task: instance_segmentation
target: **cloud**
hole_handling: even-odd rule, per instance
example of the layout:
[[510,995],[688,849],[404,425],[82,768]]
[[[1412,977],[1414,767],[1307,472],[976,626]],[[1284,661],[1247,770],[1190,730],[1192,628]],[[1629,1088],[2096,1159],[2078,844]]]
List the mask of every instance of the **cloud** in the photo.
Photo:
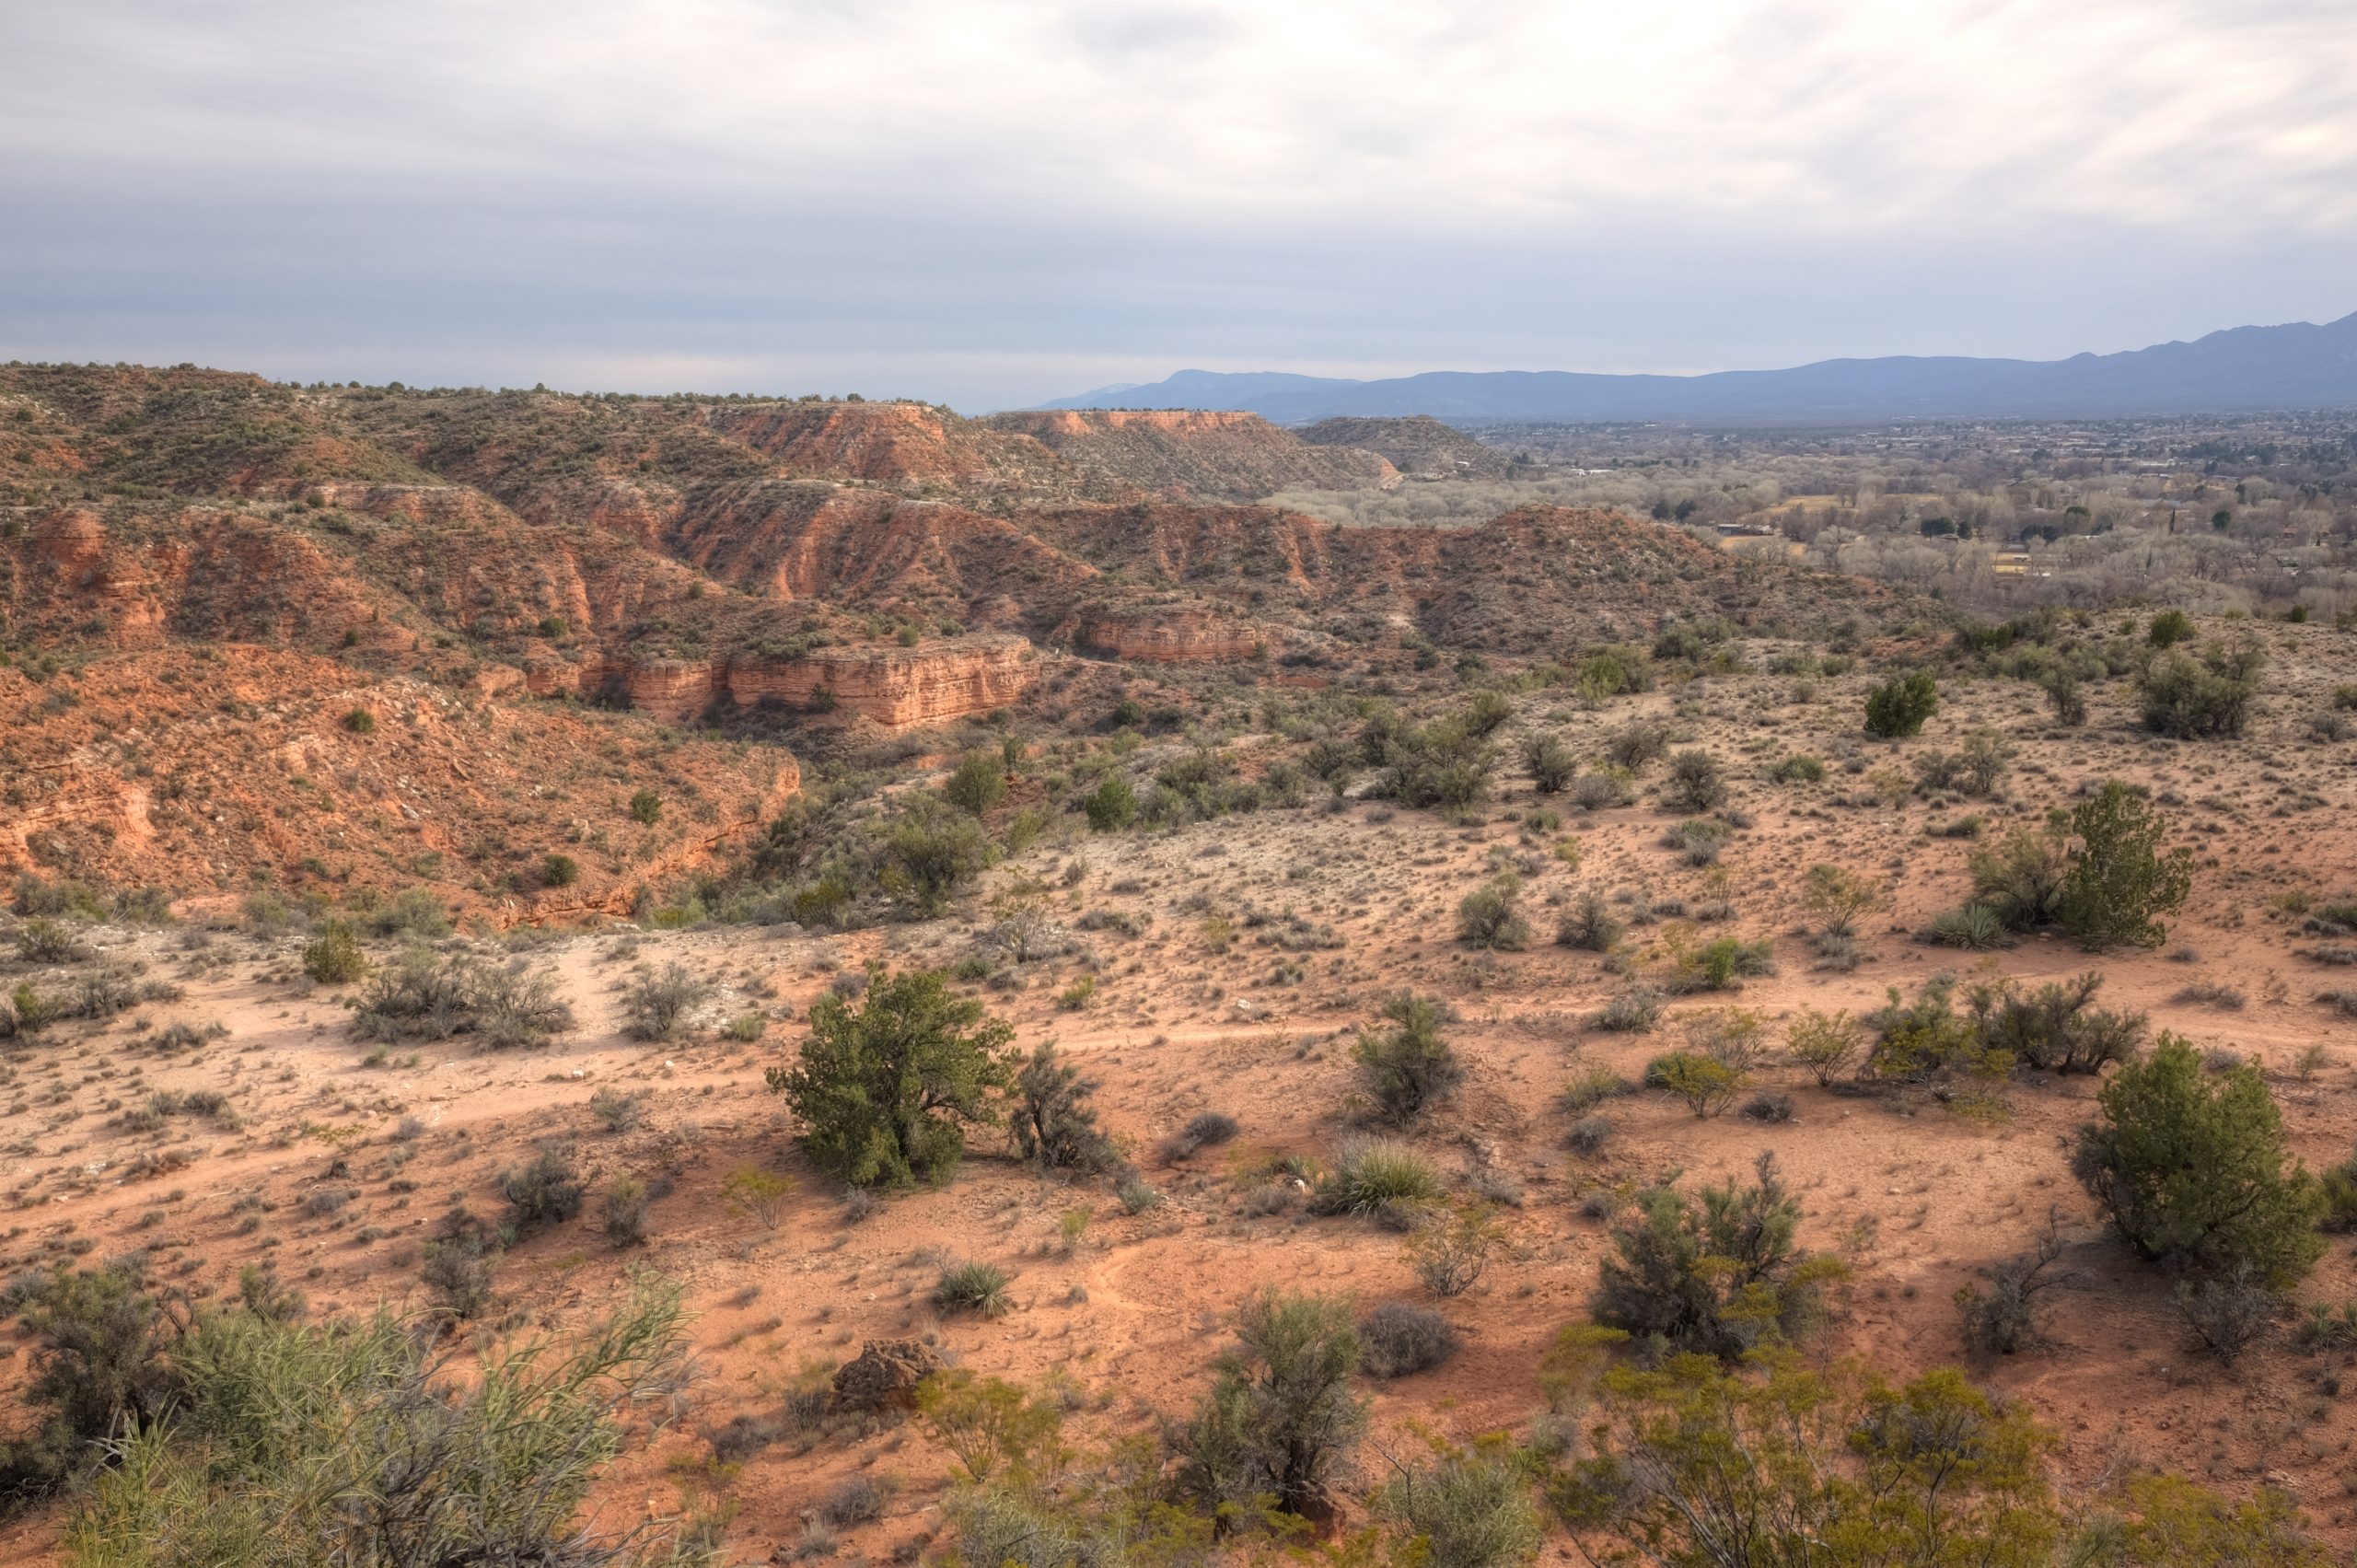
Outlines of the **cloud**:
[[403,374],[391,364],[605,366],[653,377],[705,367],[852,375],[865,353],[912,389],[977,403],[1049,395],[1066,365],[1136,380],[1191,362],[1387,370],[1477,364],[1669,369],[1893,350],[2046,354],[2124,346],[2239,321],[2346,312],[2357,232],[2357,14],[2342,4],[2209,0],[1691,0],[1673,7],[1473,0],[1447,8],[1371,0],[20,0],[0,17],[0,48],[16,64],[0,126],[0,353],[195,356],[318,374]]

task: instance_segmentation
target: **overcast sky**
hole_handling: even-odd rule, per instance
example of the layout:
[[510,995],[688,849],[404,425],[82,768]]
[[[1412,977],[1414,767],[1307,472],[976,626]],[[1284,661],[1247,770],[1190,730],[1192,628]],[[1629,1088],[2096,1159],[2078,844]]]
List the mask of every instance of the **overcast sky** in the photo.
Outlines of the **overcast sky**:
[[4,0],[0,17],[0,357],[202,362],[306,378],[923,396],[981,411],[1195,366],[1377,377],[1430,368],[1718,369],[1896,352],[2054,356],[2357,310],[2357,5],[2349,0]]

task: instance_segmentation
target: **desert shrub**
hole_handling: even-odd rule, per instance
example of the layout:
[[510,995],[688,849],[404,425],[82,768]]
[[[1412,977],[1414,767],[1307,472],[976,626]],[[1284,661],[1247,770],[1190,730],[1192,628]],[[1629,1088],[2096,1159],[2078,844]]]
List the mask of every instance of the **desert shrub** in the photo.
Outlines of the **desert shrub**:
[[1527,946],[1530,934],[1528,923],[1516,911],[1522,883],[1515,874],[1507,870],[1460,900],[1457,912],[1457,939],[1474,947],[1492,950],[1518,951]]
[[1423,726],[1398,726],[1376,736],[1375,721],[1370,721],[1368,745],[1383,769],[1370,793],[1415,808],[1435,807],[1459,814],[1487,797],[1495,763],[1494,751],[1482,736],[1464,723],[1443,720]]
[[1465,729],[1475,737],[1490,737],[1512,718],[1513,711],[1511,703],[1504,694],[1493,689],[1483,689],[1473,693],[1460,720]]
[[562,889],[574,886],[578,882],[580,870],[578,862],[574,857],[559,853],[552,853],[545,856],[541,864],[540,878],[544,886]]
[[2180,651],[2169,651],[2147,665],[2138,681],[2144,725],[2154,732],[2179,738],[2240,736],[2258,691],[2266,656],[2263,649],[2248,645],[2234,648],[2212,647],[2197,659]]
[[1583,696],[1593,702],[1618,695],[1638,693],[1653,690],[1655,681],[1646,655],[1641,648],[1606,644],[1583,655],[1573,673],[1574,685]]
[[1660,993],[1640,985],[1633,985],[1608,1000],[1593,1020],[1595,1028],[1610,1032],[1643,1033],[1650,1030],[1659,1019],[1664,1005]]
[[1415,1560],[1433,1568],[1514,1568],[1535,1559],[1546,1534],[1525,1469],[1500,1445],[1489,1444],[1469,1450],[1446,1449],[1427,1467],[1404,1471],[1376,1494],[1376,1504],[1422,1553]]
[[502,1251],[497,1235],[486,1225],[462,1208],[453,1210],[437,1225],[435,1233],[422,1245],[420,1275],[435,1312],[452,1319],[464,1320],[478,1317],[491,1303]]
[[1678,851],[1689,865],[1707,866],[1717,861],[1730,831],[1726,824],[1705,819],[1689,819],[1676,825],[1666,833],[1663,846]]
[[1802,908],[1822,933],[1845,937],[1853,935],[1859,918],[1883,906],[1881,889],[1865,875],[1840,865],[1818,863],[1805,874],[1802,885]]
[[1614,770],[1584,773],[1571,784],[1568,794],[1573,804],[1582,811],[1596,811],[1628,806],[1635,799],[1627,773]]
[[520,1235],[572,1219],[579,1214],[584,1199],[584,1187],[568,1149],[552,1143],[541,1144],[530,1162],[504,1171],[497,1183],[501,1195],[508,1204],[512,1226]]
[[1681,994],[1701,992],[1719,993],[1739,990],[1743,979],[1772,976],[1775,971],[1771,944],[1766,939],[1747,943],[1735,936],[1722,936],[1701,945],[1674,951],[1666,983],[1669,989]]
[[55,1269],[11,1289],[9,1307],[21,1315],[23,1333],[30,1345],[29,1376],[15,1403],[20,1414],[0,1436],[0,1514],[30,1502],[92,1469],[104,1457],[100,1445],[127,1424],[134,1428],[161,1415],[176,1393],[178,1381],[164,1354],[173,1324],[145,1282],[144,1256],[135,1255],[94,1271]]
[[1969,1000],[1975,1023],[1986,1046],[2010,1052],[2017,1061],[2038,1069],[2066,1074],[2097,1074],[2107,1064],[2131,1060],[2143,1035],[2143,1015],[2115,1012],[2090,1005],[2104,982],[2101,974],[2090,971],[2065,982],[2050,982],[2026,993],[2011,981],[1974,988]]
[[343,984],[359,979],[367,968],[366,959],[350,923],[340,919],[330,920],[304,948],[302,957],[305,974],[321,984]]
[[954,997],[939,971],[905,971],[895,976],[877,969],[857,1010],[831,992],[810,1007],[810,1035],[800,1049],[798,1066],[769,1068],[767,1085],[784,1097],[805,1128],[805,1145],[819,1167],[856,1187],[946,1181],[963,1156],[965,1124],[993,1120],[991,1098],[1012,1075],[1005,1053],[1014,1038],[1011,1025],[988,1017],[979,1003]]
[[1864,1042],[1864,1028],[1845,1010],[1829,1014],[1803,1009],[1787,1028],[1784,1049],[1787,1060],[1809,1072],[1820,1086],[1828,1086],[1856,1059]]
[[1624,926],[1609,913],[1609,907],[1603,896],[1592,889],[1584,889],[1573,896],[1556,931],[1556,944],[1591,952],[1608,952],[1620,938]]
[[1821,1370],[1781,1354],[1754,1368],[1732,1369],[1702,1357],[1679,1357],[1655,1372],[1618,1368],[1604,1374],[1589,1451],[1550,1487],[1550,1501],[1576,1531],[1608,1536],[1596,1559],[1678,1565],[1869,1562],[1891,1568],[1933,1568],[1935,1564],[2157,1563],[2188,1560],[2171,1556],[2084,1557],[2061,1552],[2065,1522],[2048,1482],[2044,1459],[2053,1442],[2020,1405],[2003,1404],[1972,1388],[1956,1370],[1941,1368],[1898,1387],[1851,1366]]
[[1903,1003],[1897,986],[1888,987],[1887,1004],[1864,1019],[1875,1037],[1867,1055],[1866,1071],[1875,1077],[1919,1085],[1939,1085],[1939,1094],[1959,1110],[1993,1109],[1993,1089],[2014,1070],[2014,1057],[1984,1039],[1973,1016],[1953,1010],[1954,977],[1941,973],[1922,983],[1913,1001]]
[[628,801],[628,810],[633,819],[644,826],[652,827],[660,819],[664,804],[661,796],[653,790],[642,787],[633,793]]
[[1527,738],[1523,749],[1523,761],[1533,780],[1534,787],[1541,794],[1558,794],[1569,785],[1579,771],[1577,758],[1560,738],[1552,735],[1537,735]]
[[436,940],[450,934],[452,927],[448,908],[430,889],[412,888],[401,890],[389,900],[365,912],[362,918],[370,934],[379,937],[407,936],[420,940]]
[[1410,1206],[1428,1205],[1441,1200],[1443,1191],[1439,1174],[1430,1160],[1408,1144],[1388,1139],[1355,1138],[1343,1142],[1332,1170],[1316,1186],[1313,1206],[1321,1214],[1369,1214],[1387,1205]]
[[135,1563],[177,1568],[203,1564],[607,1564],[613,1568],[683,1567],[704,1557],[692,1532],[660,1516],[617,1534],[586,1505],[593,1485],[625,1446],[625,1428],[659,1432],[679,1408],[689,1357],[676,1292],[641,1283],[622,1310],[576,1341],[497,1353],[459,1366],[389,1312],[353,1324],[310,1325],[231,1311],[202,1317],[173,1358],[187,1388],[174,1419],[124,1434],[114,1467],[82,1500],[65,1530],[68,1556],[85,1568]]
[[1438,1310],[1396,1300],[1379,1305],[1360,1320],[1358,1330],[1363,1348],[1363,1369],[1372,1376],[1387,1380],[1440,1366],[1460,1348],[1460,1337]]
[[438,1040],[470,1032],[495,1049],[540,1043],[575,1026],[572,1010],[556,996],[553,979],[517,960],[504,967],[488,965],[464,955],[438,956],[424,947],[411,947],[392,963],[376,968],[357,999],[356,1027],[363,1034],[383,1040],[405,1036]]
[[2101,1090],[2102,1121],[2082,1127],[2073,1156],[2073,1170],[2124,1238],[2150,1260],[2224,1274],[2247,1263],[2268,1285],[2280,1288],[2305,1273],[2324,1248],[2313,1228],[2324,1207],[2316,1181],[2286,1152],[2278,1109],[2258,1068],[2245,1063],[2210,1078],[2195,1048],[2180,1037],[2164,1032],[2149,1057],[2124,1064]]
[[2046,693],[2055,722],[2066,727],[2078,727],[2086,722],[2088,711],[2080,679],[2068,669],[2057,669],[2049,674],[2039,683]]
[[689,1014],[712,997],[714,987],[674,960],[658,970],[640,969],[625,983],[622,999],[625,1033],[635,1039],[651,1042],[671,1039]]
[[1885,739],[1898,738],[1918,735],[1939,705],[1937,679],[1929,671],[1918,671],[1891,679],[1872,691],[1865,704],[1865,728],[1868,734]]
[[1097,1084],[1058,1057],[1054,1042],[1039,1043],[1014,1076],[1011,1123],[1017,1156],[1048,1167],[1096,1171],[1109,1169],[1119,1159],[1110,1141],[1098,1126],[1091,1101]]
[[1968,1348],[1976,1352],[2012,1354],[2041,1342],[2037,1316],[2037,1297],[2060,1281],[2049,1271],[2063,1250],[2058,1225],[2051,1218],[2031,1252],[1996,1263],[1981,1272],[1987,1289],[1972,1284],[1960,1286],[1955,1295]]
[[1387,999],[1380,1011],[1380,1025],[1361,1029],[1352,1051],[1378,1115],[1397,1126],[1411,1123],[1454,1089],[1463,1077],[1463,1067],[1440,1031],[1446,1018],[1443,1003],[1405,991]]
[[1082,798],[1082,805],[1092,830],[1102,832],[1118,831],[1128,827],[1136,819],[1138,805],[1135,791],[1123,775],[1110,772]]
[[1615,769],[1632,773],[1666,755],[1670,739],[1668,727],[1655,721],[1636,720],[1608,734],[1603,751],[1608,763]]
[[1567,1144],[1574,1153],[1590,1158],[1603,1150],[1616,1130],[1616,1124],[1608,1117],[1596,1115],[1584,1117],[1574,1124],[1567,1137]]
[[1335,1299],[1269,1290],[1250,1298],[1237,1313],[1237,1345],[1216,1363],[1214,1384],[1177,1437],[1179,1488],[1206,1508],[1250,1508],[1264,1498],[1287,1514],[1306,1515],[1324,1507],[1329,1481],[1366,1429],[1366,1405],[1351,1392],[1351,1377],[1360,1365],[1362,1344],[1346,1306]]
[[645,1182],[633,1176],[617,1177],[605,1192],[601,1215],[604,1231],[610,1244],[620,1249],[645,1245],[650,1195]]
[[2008,773],[2013,755],[2011,747],[1996,730],[1985,726],[1975,729],[1966,737],[1957,762],[1957,786],[1965,795],[1984,799],[1995,794]]
[[2148,801],[2115,779],[2073,810],[2069,827],[2074,842],[2054,906],[2057,921],[2092,952],[2119,946],[2159,947],[2167,933],[2159,917],[2183,905],[2191,887],[2192,854],[2187,850],[2162,851],[2168,823]]
[[1753,1185],[1708,1186],[1692,1201],[1667,1185],[1641,1193],[1631,1212],[1610,1229],[1615,1254],[1603,1260],[1594,1314],[1596,1321],[1645,1342],[1655,1355],[1682,1351],[1732,1359],[1760,1345],[1797,1336],[1816,1323],[1823,1309],[1823,1286],[1839,1266],[1799,1249],[1795,1239],[1801,1210],[1780,1179],[1772,1155],[1759,1156]]
[[1182,1130],[1182,1134],[1196,1147],[1213,1146],[1232,1141],[1241,1130],[1237,1119],[1223,1112],[1201,1112],[1190,1119]]
[[1408,1259],[1422,1282],[1438,1296],[1453,1297],[1463,1294],[1479,1281],[1492,1255],[1506,1242],[1504,1233],[1486,1208],[1469,1204],[1424,1225],[1413,1235],[1407,1250]]
[[981,817],[1004,798],[1006,788],[1004,763],[998,756],[977,750],[962,760],[943,786],[943,796],[951,804],[972,816]]
[[1009,1277],[1004,1270],[988,1262],[968,1260],[945,1268],[931,1296],[936,1308],[946,1313],[966,1313],[991,1318],[1003,1316],[1013,1307]]
[[2182,611],[2172,609],[2158,612],[2152,619],[2148,626],[2147,641],[2152,647],[2165,650],[2192,639],[2196,634],[2196,629],[2190,618]]
[[1698,748],[1677,752],[1669,759],[1669,771],[1664,792],[1664,804],[1671,810],[1689,814],[1713,811],[1724,802],[1727,793],[1723,772],[1714,758]]
[[1767,776],[1772,782],[1784,784],[1796,783],[1819,783],[1824,779],[1826,770],[1822,760],[1813,755],[1794,754],[1786,757],[1770,769]]
[[643,1122],[645,1113],[645,1098],[642,1094],[602,1087],[593,1093],[589,1102],[590,1114],[603,1130],[611,1133],[621,1133],[633,1130]]
[[1685,1102],[1697,1118],[1715,1117],[1728,1108],[1747,1085],[1744,1074],[1701,1051],[1680,1051],[1657,1058],[1647,1067],[1647,1080]]
[[[928,918],[940,914],[953,894],[978,875],[987,860],[988,846],[980,827],[970,816],[944,817],[937,805],[912,804],[885,838],[877,877],[878,889],[908,912]],[[922,796],[919,803],[930,803],[933,797]]]
[[1739,1113],[1747,1120],[1767,1123],[1782,1123],[1793,1121],[1798,1109],[1791,1095],[1779,1090],[1762,1090],[1744,1104]]
[[2016,830],[1994,844],[1974,848],[1967,857],[1974,889],[1974,903],[1990,909],[2008,930],[2026,931],[2052,922],[2069,867],[2068,844],[2057,831]]
[[70,928],[57,920],[43,916],[24,921],[14,935],[18,958],[25,963],[57,965],[77,962],[89,957],[89,949],[80,942]]
[[2246,1261],[2221,1275],[2178,1281],[2171,1292],[2172,1305],[2205,1347],[2223,1363],[2231,1366],[2284,1310],[2284,1298],[2257,1266]]
[[2014,947],[2015,938],[1997,912],[1989,905],[1973,902],[1938,912],[1920,935],[1928,944],[1980,952]]

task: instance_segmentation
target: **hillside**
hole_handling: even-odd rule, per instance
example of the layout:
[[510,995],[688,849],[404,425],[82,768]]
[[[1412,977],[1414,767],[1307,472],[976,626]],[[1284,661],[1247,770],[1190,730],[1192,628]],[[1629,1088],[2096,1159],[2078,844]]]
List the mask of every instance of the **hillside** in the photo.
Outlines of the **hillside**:
[[1290,425],[1343,416],[1387,419],[1426,414],[1443,420],[1600,423],[1655,419],[1696,422],[1845,421],[1905,418],[2112,417],[2166,413],[2357,407],[2357,312],[2329,323],[2242,327],[2134,351],[2045,362],[1989,358],[1903,356],[1829,360],[1792,368],[1682,376],[1525,372],[1436,372],[1371,381],[1183,370],[1159,384],[1128,386],[1050,402],[1047,408],[1180,408],[1249,411]]
[[1162,411],[1113,410],[1075,412],[1019,412],[994,415],[985,422],[994,429],[1030,436],[1092,476],[1149,493],[1206,499],[1251,500],[1286,489],[1387,487],[1399,482],[1394,467],[1371,452],[1311,444],[1251,414],[1177,410]]
[[1400,418],[1332,418],[1299,429],[1299,438],[1313,445],[1359,447],[1377,453],[1407,477],[1420,479],[1449,478],[1500,479],[1509,477],[1513,466],[1506,455],[1427,415]]

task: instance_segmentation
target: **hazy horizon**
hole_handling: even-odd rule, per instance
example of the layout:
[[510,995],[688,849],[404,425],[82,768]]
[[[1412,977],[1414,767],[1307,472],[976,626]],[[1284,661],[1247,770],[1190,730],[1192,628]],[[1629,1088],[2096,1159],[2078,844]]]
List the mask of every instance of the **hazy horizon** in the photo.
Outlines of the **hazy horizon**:
[[1436,369],[1701,373],[1896,354],[2052,359],[2142,347],[2236,326],[2330,320],[2357,308],[2357,12],[2323,3],[1934,4],[1900,12],[1831,0],[1724,0],[1645,17],[1585,5],[1493,4],[1440,17],[1411,6],[798,3],[420,5],[395,12],[347,5],[34,1],[0,17],[18,89],[0,107],[1,188],[15,221],[0,233],[0,358],[203,363],[300,379],[918,396],[977,412],[1202,368],[1376,377]]

